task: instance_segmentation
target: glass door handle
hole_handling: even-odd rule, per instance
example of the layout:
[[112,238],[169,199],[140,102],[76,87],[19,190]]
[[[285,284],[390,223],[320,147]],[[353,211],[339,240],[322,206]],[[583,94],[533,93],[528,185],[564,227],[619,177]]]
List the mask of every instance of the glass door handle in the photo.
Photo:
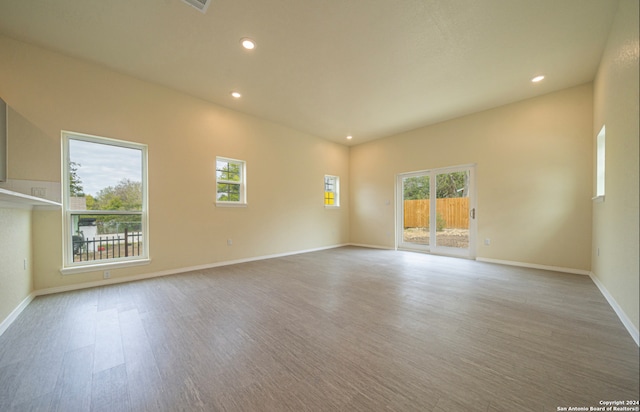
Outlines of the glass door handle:
[[475,219],[475,208],[472,208],[470,212],[470,215],[472,219]]

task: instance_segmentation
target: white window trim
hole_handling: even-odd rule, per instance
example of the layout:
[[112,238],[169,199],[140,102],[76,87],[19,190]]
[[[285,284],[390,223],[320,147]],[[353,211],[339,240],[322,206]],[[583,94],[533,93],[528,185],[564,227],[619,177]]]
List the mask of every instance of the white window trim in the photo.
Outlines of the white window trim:
[[[247,207],[247,189],[246,166],[246,161],[220,156],[216,156],[216,164],[214,169],[215,173],[216,192],[215,193],[215,203],[216,207]],[[241,165],[240,187],[239,191],[240,195],[240,201],[219,201],[217,198],[217,183],[225,183],[238,184],[238,182],[233,181],[218,180],[217,173],[217,162],[220,161],[231,163],[237,163]]]
[[[117,268],[141,265],[150,263],[149,252],[149,238],[148,197],[148,149],[147,145],[109,138],[101,137],[62,130],[62,176],[63,232],[63,266],[60,270],[61,274],[65,275]],[[143,183],[142,188],[143,206],[141,212],[117,211],[80,211],[67,209],[70,204],[69,181],[69,140],[79,140],[94,143],[104,144],[141,150],[142,154],[142,177]],[[72,238],[73,234],[72,221],[72,215],[80,212],[87,214],[140,214],[142,223],[142,235],[144,240],[141,255],[124,258],[117,258],[99,261],[93,261],[73,262],[72,249]]]
[[247,203],[232,202],[224,201],[216,201],[215,205],[218,207],[238,208],[242,208],[249,207]]
[[604,124],[596,137],[596,165],[595,169],[596,173],[595,177],[596,189],[596,196],[591,199],[597,202],[603,202],[605,198],[605,184],[606,162],[606,128]]
[[[323,184],[323,189],[326,189],[326,180],[329,176],[329,178],[334,178],[335,180],[335,191],[334,204],[332,205],[323,204],[326,209],[336,209],[340,208],[340,177],[335,175],[330,175],[326,174],[328,175],[324,175]],[[324,198],[324,194],[327,190],[323,190],[323,200]]]
[[103,263],[89,264],[82,266],[65,267],[59,271],[64,275],[68,275],[91,272],[106,270],[129,267],[145,265],[151,263],[151,258],[143,258],[145,259],[126,260],[114,262],[107,262]]

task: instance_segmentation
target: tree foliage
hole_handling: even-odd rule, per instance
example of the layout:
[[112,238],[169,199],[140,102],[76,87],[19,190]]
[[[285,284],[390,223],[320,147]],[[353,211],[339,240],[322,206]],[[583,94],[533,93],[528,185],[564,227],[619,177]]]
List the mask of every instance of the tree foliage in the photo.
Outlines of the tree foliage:
[[[436,175],[436,198],[449,198],[464,197],[468,196],[468,173],[465,171],[461,172],[444,173]],[[403,181],[403,190],[404,200],[429,199],[430,193],[430,180],[428,175],[426,176],[420,176],[405,178]]]
[[468,174],[465,170],[464,172],[457,172],[438,174],[436,180],[436,198],[451,198],[466,197],[468,194]]
[[216,170],[218,181],[216,190],[217,194],[217,200],[222,201],[240,201],[240,183],[233,183],[241,181],[241,172],[240,165],[236,163],[219,161],[218,160]]
[[429,199],[429,195],[430,185],[429,176],[419,176],[415,177],[411,177],[403,179],[403,188],[404,200],[408,200]]
[[111,186],[101,189],[91,203],[87,201],[87,207],[93,210],[119,210],[138,211],[142,210],[142,186],[141,182],[136,182],[125,178],[118,183],[115,187]]
[[81,166],[79,163],[71,161],[69,164],[69,185],[70,195],[73,197],[80,197],[84,196],[82,181],[77,172],[79,167]]
[[[142,211],[142,186],[141,182],[132,181],[128,179],[123,179],[115,186],[109,186],[99,191],[95,198],[90,195],[86,196],[86,204],[88,210],[109,210],[138,211]],[[99,234],[120,233],[126,228],[132,231],[140,230],[140,215],[134,214],[129,215],[94,215]]]

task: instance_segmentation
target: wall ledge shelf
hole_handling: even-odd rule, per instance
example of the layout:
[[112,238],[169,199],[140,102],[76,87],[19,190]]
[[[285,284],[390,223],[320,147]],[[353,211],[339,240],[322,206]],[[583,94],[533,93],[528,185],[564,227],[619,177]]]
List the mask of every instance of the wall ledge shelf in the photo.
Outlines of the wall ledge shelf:
[[0,188],[0,208],[23,208],[41,210],[53,210],[60,209],[62,205],[60,203],[46,199],[28,195]]

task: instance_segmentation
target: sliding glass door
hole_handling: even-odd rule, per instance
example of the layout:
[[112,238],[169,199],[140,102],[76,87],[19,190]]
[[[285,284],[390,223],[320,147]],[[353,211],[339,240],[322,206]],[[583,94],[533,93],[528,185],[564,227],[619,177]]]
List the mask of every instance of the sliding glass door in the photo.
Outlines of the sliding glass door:
[[474,165],[407,173],[399,175],[397,180],[398,206],[398,248],[464,257],[475,257],[475,208],[474,185]]
[[429,245],[430,227],[430,176],[422,174],[409,175],[401,179],[402,190],[403,224],[404,229],[401,233],[402,238],[401,243],[412,245],[419,248],[423,248]]

